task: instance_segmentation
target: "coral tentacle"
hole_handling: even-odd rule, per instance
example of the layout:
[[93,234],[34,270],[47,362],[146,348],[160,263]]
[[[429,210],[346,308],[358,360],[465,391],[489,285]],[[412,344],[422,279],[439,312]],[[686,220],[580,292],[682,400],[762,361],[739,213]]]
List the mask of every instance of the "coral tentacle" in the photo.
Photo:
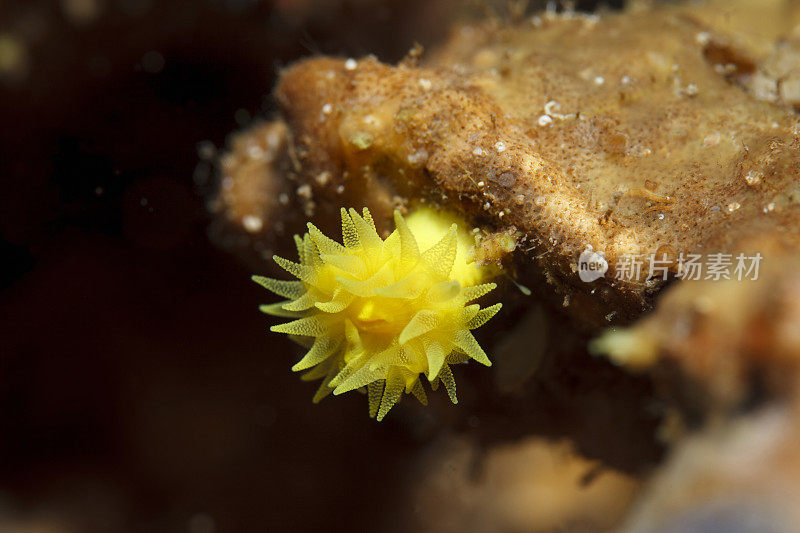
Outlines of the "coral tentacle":
[[368,208],[360,214],[355,210],[341,208],[343,245],[331,239],[310,222],[307,234],[295,238],[299,259],[297,263],[275,256],[275,261],[300,281],[285,281],[259,276],[252,277],[256,283],[289,300],[262,306],[264,313],[295,319],[271,328],[275,332],[285,333],[309,350],[293,367],[293,371],[306,371],[303,380],[323,379],[314,397],[315,403],[331,393],[336,395],[356,389],[368,392],[369,415],[381,421],[404,394],[412,394],[424,404],[428,401],[421,379],[424,374],[434,391],[442,382],[452,403],[457,403],[455,381],[449,365],[473,359],[489,367],[491,362],[470,331],[481,326],[499,311],[501,303],[483,309],[470,303],[495,288],[494,283],[481,283],[488,274],[475,264],[467,262],[464,236],[469,234],[445,215],[429,210],[419,217],[413,214],[407,220],[398,212],[394,213],[395,231],[385,239],[381,239]]

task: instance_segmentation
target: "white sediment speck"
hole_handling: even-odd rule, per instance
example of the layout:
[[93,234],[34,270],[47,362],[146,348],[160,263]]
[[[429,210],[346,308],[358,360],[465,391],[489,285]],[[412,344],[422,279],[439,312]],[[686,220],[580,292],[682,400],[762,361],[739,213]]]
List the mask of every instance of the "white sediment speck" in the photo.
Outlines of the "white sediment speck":
[[270,131],[266,137],[267,145],[269,149],[274,150],[280,146],[281,142],[281,138],[278,133],[274,131]]
[[707,136],[703,140],[703,145],[707,147],[714,146],[719,144],[721,139],[721,135],[717,132],[713,132],[713,133]]
[[751,186],[757,185],[761,180],[761,175],[759,172],[755,172],[751,170],[746,174],[744,178],[747,184]]
[[253,233],[257,232],[261,230],[263,226],[263,222],[261,218],[253,215],[245,215],[242,219],[242,223],[244,228],[249,232]]
[[351,71],[356,69],[357,67],[357,62],[356,60],[352,58],[348,58],[345,62],[344,66],[346,70],[347,70]]
[[549,100],[544,106],[544,113],[547,115],[553,115],[560,111],[560,104],[554,100]]
[[583,19],[586,24],[590,26],[593,26],[597,24],[600,20],[600,15],[595,13],[591,13],[593,14],[583,14]]
[[483,151],[482,148],[478,147],[474,149],[472,153],[476,156],[480,156],[483,155]]
[[429,155],[426,149],[423,147],[408,155],[407,158],[408,162],[413,165],[417,165],[423,163],[428,159]]
[[330,114],[332,111],[332,105],[329,103],[325,103],[322,108],[322,112],[325,114]]
[[325,185],[330,181],[331,177],[331,172],[327,171],[322,172],[316,176],[316,182],[320,185],[324,186]]
[[543,127],[551,124],[553,121],[552,117],[550,115],[544,114],[546,115],[541,115],[538,120],[538,124]]
[[264,150],[259,146],[254,144],[249,146],[247,150],[248,156],[253,159],[260,159],[264,158],[265,154]]
[[375,117],[375,116],[371,114],[368,114],[363,117],[363,122],[371,126],[380,126],[380,120]]
[[431,81],[425,78],[421,78],[420,80],[419,78],[419,85],[425,90],[429,90],[432,86],[432,85]]
[[504,142],[502,141],[498,141],[494,146],[497,152],[500,153],[504,152],[506,150],[506,146]]
[[727,211],[732,213],[733,212],[737,210],[741,207],[741,204],[737,202],[732,202],[727,205]]

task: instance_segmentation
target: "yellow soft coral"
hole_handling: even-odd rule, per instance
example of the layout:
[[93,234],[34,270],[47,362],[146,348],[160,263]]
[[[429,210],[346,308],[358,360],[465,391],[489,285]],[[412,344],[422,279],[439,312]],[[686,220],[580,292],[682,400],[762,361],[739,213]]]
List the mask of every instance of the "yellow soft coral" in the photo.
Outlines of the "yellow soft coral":
[[311,369],[302,377],[307,380],[323,378],[314,399],[315,403],[332,392],[336,395],[366,386],[370,415],[380,421],[405,392],[413,394],[424,404],[428,401],[419,376],[424,373],[434,391],[442,381],[452,402],[457,403],[455,382],[449,365],[466,362],[470,358],[490,367],[491,362],[470,331],[482,325],[498,312],[501,303],[481,310],[479,305],[468,303],[496,288],[494,283],[479,284],[487,274],[483,269],[466,261],[470,235],[449,216],[430,209],[419,210],[406,220],[397,212],[393,213],[397,229],[385,240],[380,239],[369,211],[365,208],[362,214],[342,208],[343,245],[327,237],[310,222],[304,237],[295,236],[300,262],[296,263],[276,256],[275,261],[300,281],[284,281],[254,275],[254,281],[288,300],[260,307],[263,312],[296,320],[271,327],[272,331],[287,334],[310,350],[292,369],[298,371]]

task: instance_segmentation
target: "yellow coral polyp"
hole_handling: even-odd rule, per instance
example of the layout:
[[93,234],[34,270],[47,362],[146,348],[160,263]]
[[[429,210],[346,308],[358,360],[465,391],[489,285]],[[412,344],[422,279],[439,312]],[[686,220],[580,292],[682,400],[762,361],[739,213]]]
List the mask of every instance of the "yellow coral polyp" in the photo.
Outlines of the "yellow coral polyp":
[[286,334],[309,350],[291,370],[305,371],[304,380],[323,379],[313,401],[317,402],[330,393],[336,395],[356,389],[367,388],[370,415],[381,421],[404,393],[411,393],[426,405],[427,399],[421,380],[423,374],[435,390],[442,382],[453,404],[457,402],[455,381],[449,365],[467,362],[470,358],[490,367],[491,362],[470,331],[482,325],[499,311],[501,303],[482,309],[479,305],[469,303],[496,288],[494,283],[481,283],[488,274],[480,267],[466,261],[470,235],[449,216],[430,209],[419,210],[406,220],[395,210],[396,230],[384,240],[378,234],[369,210],[365,208],[362,215],[343,208],[341,212],[343,244],[330,239],[311,223],[304,237],[295,236],[299,259],[297,263],[275,256],[275,262],[299,280],[291,282],[253,275],[253,281],[288,300],[260,307],[264,313],[295,319],[272,327],[272,331]]

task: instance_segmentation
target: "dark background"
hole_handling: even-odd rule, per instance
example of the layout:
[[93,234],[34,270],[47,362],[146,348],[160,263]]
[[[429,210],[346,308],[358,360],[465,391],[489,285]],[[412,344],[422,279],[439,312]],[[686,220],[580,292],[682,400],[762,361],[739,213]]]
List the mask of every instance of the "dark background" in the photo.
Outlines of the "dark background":
[[[295,353],[287,341],[267,336],[268,321],[255,310],[266,295],[248,280],[252,272],[233,256],[220,251],[208,237],[210,217],[204,204],[215,183],[213,166],[199,157],[199,147],[224,147],[226,136],[253,119],[274,113],[270,92],[280,67],[312,52],[356,57],[373,52],[383,61],[397,62],[417,40],[428,47],[444,36],[451,17],[483,10],[454,1],[406,0],[372,1],[128,0],[0,1],[0,37],[13,38],[23,52],[0,76],[0,255],[4,271],[0,283],[0,530],[23,531],[23,526],[54,525],[52,531],[188,531],[345,530],[369,524],[375,529],[388,529],[412,456],[437,430],[402,405],[381,425],[367,418],[365,401],[356,394],[311,406],[314,384],[303,384],[288,370]],[[474,418],[452,423],[469,431]]]

